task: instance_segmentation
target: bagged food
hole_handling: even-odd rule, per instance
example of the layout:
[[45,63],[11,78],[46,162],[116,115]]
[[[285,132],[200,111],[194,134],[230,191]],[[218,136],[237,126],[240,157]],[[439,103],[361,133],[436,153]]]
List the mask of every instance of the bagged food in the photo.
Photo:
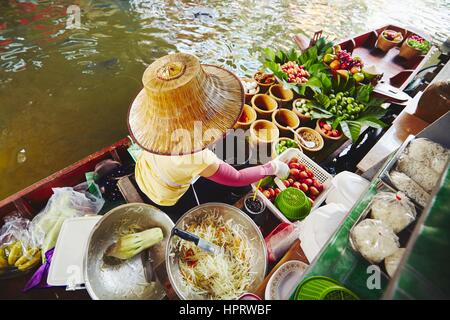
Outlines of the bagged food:
[[380,220],[393,229],[396,234],[402,231],[408,225],[415,220],[417,213],[414,204],[403,193],[399,192],[397,194],[392,192],[379,192],[374,196],[371,208],[371,216],[373,219]]
[[449,157],[450,151],[443,147],[439,144],[425,138],[416,138],[408,145],[407,152],[408,157],[417,161],[422,161],[431,167],[430,168],[440,174],[444,171]]
[[350,235],[356,250],[367,260],[372,263],[380,263],[382,260],[391,255],[399,248],[399,240],[391,228],[381,221],[373,219],[365,219],[358,224],[352,231]]
[[387,272],[390,277],[393,277],[404,254],[405,250],[405,248],[399,248],[395,253],[385,258],[385,267]]
[[449,151],[440,145],[430,140],[423,138],[418,138],[411,141],[404,153],[400,156],[396,167],[397,171],[403,172],[423,188],[426,192],[431,193],[445,168],[449,157]]
[[[52,189],[53,193],[46,206],[32,221],[30,227],[34,243],[41,248],[43,254],[42,258],[45,263],[45,257],[44,253],[55,246],[59,232],[64,221],[68,218],[78,217],[90,214],[97,214],[102,208],[104,201],[101,197],[97,197],[86,191],[88,185],[85,183],[74,188],[68,187]],[[98,191],[97,195],[101,195],[100,191]]]
[[274,262],[281,258],[288,250],[295,240],[299,238],[299,224],[297,223],[287,224],[289,223],[282,223],[270,234],[265,238],[266,245],[268,253],[268,258],[269,262]]
[[29,230],[30,220],[22,217],[19,213],[14,213],[10,215],[5,217],[3,226],[0,229],[0,245],[4,246],[8,246],[12,244],[17,241],[21,241],[23,245],[23,248],[25,251],[27,246],[32,244],[31,236]]
[[41,258],[41,253],[38,247],[33,241],[31,232],[29,228],[30,226],[30,220],[22,217],[21,215],[15,213],[9,216],[5,217],[3,226],[0,229],[0,268],[15,267],[21,270],[26,270],[38,264]]
[[333,178],[331,182],[331,186],[327,195],[326,202],[328,204],[335,203],[344,205],[348,210],[351,209],[356,202],[364,192],[370,184],[367,180],[356,174],[348,171],[344,171],[339,173]]
[[327,243],[345,218],[349,210],[349,208],[342,204],[334,203],[330,203],[319,208],[311,212],[311,213],[301,224],[300,234],[301,246],[308,260],[313,261],[320,251]]
[[409,198],[414,200],[423,207],[427,205],[430,200],[430,194],[428,193],[414,181],[404,173],[393,170],[390,172],[390,176],[391,180],[396,188],[401,191],[405,193]]

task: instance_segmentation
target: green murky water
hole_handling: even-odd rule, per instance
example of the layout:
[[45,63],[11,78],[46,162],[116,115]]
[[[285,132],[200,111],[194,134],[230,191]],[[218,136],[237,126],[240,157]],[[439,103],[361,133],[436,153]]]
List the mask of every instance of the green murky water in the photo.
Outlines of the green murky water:
[[[296,33],[310,34],[321,29],[329,36],[336,39],[348,37],[390,22],[419,27],[433,35],[437,42],[443,41],[450,32],[450,1],[331,0],[327,1],[310,0],[274,1],[254,0],[222,1],[179,1],[99,0],[30,1],[6,0],[0,2],[0,199],[5,197],[107,145],[127,135],[125,119],[128,107],[141,86],[140,80],[143,69],[156,58],[178,50],[197,54],[204,62],[222,65],[242,75],[254,72],[259,66],[257,61],[259,48],[269,46],[289,47],[293,45],[290,39]],[[66,29],[66,7],[75,4],[81,8],[81,29]]]

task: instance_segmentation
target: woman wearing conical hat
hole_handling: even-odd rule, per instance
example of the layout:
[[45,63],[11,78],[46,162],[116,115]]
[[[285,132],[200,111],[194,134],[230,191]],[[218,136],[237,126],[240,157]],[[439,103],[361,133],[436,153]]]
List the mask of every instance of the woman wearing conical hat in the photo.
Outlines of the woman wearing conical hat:
[[199,176],[227,186],[246,186],[268,175],[275,175],[285,179],[289,173],[289,167],[284,163],[273,160],[264,165],[256,166],[238,171],[220,159],[207,147],[223,138],[228,130],[235,125],[242,111],[244,100],[244,95],[241,82],[234,74],[218,66],[200,64],[195,56],[182,53],[176,53],[159,58],[147,68],[143,76],[144,87],[132,103],[128,116],[128,128],[133,139],[143,150],[137,161],[135,171],[136,181],[140,188],[154,203],[164,206],[173,206],[189,188],[191,182]]

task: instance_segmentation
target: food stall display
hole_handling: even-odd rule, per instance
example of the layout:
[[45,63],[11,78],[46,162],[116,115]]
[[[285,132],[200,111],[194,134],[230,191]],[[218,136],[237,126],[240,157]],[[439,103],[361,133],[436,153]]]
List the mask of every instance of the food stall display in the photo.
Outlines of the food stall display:
[[[35,272],[26,289],[49,284],[46,272],[50,271],[50,280],[59,272],[56,265],[64,262],[62,250],[75,244],[62,238],[70,222],[89,216],[89,236],[70,235],[85,245],[77,258],[81,276],[76,279],[57,279],[52,282],[75,289],[86,289],[92,299],[161,299],[165,297],[184,299],[255,299],[329,300],[380,299],[394,282],[402,286],[400,273],[406,257],[411,254],[414,236],[420,226],[448,168],[449,152],[448,142],[426,136],[409,137],[399,149],[388,158],[376,175],[367,181],[356,175],[354,182],[364,190],[347,197],[330,196],[338,185],[337,180],[320,165],[327,159],[331,159],[343,146],[358,142],[363,129],[370,127],[380,129],[389,126],[382,119],[391,103],[403,102],[403,96],[394,92],[402,90],[422,66],[430,49],[430,42],[420,35],[395,26],[386,26],[336,44],[316,36],[308,48],[284,50],[263,49],[262,69],[242,80],[246,103],[234,129],[250,130],[249,145],[255,150],[263,146],[271,153],[269,158],[283,161],[290,167],[289,176],[284,180],[268,176],[251,186],[252,190],[223,189],[216,193],[211,191],[207,203],[200,204],[195,190],[195,201],[182,212],[164,212],[144,203],[148,200],[138,191],[132,174],[139,147],[126,139],[87,158],[30,189],[0,202],[0,215],[9,217],[12,212],[26,213],[30,219],[7,221],[0,231],[0,279],[30,276]],[[320,235],[321,241],[312,250],[300,235]],[[368,287],[368,274],[374,270],[380,274],[375,289]],[[8,290],[24,287],[24,280],[17,286],[9,279]]]

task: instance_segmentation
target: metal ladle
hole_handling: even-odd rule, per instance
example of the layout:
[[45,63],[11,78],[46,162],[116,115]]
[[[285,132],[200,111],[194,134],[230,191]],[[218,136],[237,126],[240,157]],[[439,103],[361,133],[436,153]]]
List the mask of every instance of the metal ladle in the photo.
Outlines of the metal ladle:
[[316,145],[315,143],[311,141],[307,141],[298,133],[291,127],[288,126],[287,128],[292,132],[293,132],[296,137],[308,148],[311,149],[316,147]]

